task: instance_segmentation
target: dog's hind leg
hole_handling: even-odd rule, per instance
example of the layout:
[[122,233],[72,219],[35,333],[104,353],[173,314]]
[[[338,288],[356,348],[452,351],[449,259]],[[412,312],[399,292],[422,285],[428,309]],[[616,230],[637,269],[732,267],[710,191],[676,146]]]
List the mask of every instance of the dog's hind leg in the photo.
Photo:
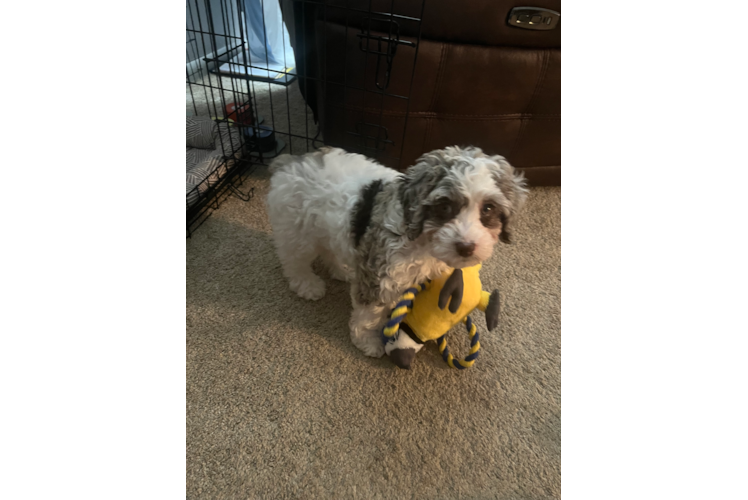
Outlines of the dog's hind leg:
[[282,246],[277,245],[277,252],[281,262],[284,276],[288,279],[290,289],[304,299],[315,300],[322,298],[325,294],[325,284],[323,280],[313,272],[311,265],[317,255],[316,249],[307,242],[298,241],[286,241]]
[[324,264],[327,268],[329,270],[331,278],[339,281],[348,282],[352,280],[352,271],[346,266],[329,250],[323,250],[319,252]]

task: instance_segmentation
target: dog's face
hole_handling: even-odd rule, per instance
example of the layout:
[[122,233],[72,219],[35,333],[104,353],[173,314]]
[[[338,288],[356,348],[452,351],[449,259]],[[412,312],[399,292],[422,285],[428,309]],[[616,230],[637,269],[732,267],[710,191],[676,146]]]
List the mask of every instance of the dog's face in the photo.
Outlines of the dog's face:
[[407,170],[400,194],[409,239],[425,238],[431,246],[431,254],[453,268],[461,268],[475,265],[489,258],[497,241],[510,242],[510,230],[511,220],[524,203],[527,193],[524,180],[502,156],[486,156],[479,148],[448,148],[423,155],[414,166]]

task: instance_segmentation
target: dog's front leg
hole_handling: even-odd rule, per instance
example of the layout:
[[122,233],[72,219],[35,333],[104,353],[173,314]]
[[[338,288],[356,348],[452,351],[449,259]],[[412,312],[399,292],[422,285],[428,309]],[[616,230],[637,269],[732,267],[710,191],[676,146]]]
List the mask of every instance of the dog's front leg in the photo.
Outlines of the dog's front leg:
[[386,306],[380,303],[362,304],[353,299],[353,311],[349,322],[351,339],[354,345],[362,351],[365,355],[373,357],[381,357],[385,352],[380,332],[385,323],[388,310]]
[[373,264],[359,266],[351,287],[351,294],[353,309],[350,321],[350,333],[353,344],[361,350],[368,356],[380,357],[385,354],[384,344],[382,340],[381,331],[385,324],[389,313],[394,306],[401,292],[398,288],[397,283],[386,276],[380,276],[375,270],[381,267],[375,260]]
[[353,343],[367,355],[374,357],[380,357],[386,353],[381,333],[390,312],[396,304],[399,294],[393,286],[375,289],[380,293],[376,294],[377,299],[367,303],[365,299],[369,298],[355,282],[351,289],[351,294],[353,306],[353,310],[350,321],[350,332]]

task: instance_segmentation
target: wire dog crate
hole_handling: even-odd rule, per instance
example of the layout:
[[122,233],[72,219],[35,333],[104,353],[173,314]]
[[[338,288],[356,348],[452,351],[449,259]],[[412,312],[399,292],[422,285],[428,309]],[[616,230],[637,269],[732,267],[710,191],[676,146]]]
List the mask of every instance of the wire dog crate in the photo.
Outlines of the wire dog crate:
[[[252,198],[252,190],[243,189],[243,177],[260,165],[266,165],[280,153],[302,154],[326,145],[364,154],[390,167],[399,168],[418,53],[425,0],[187,0],[187,114],[188,118],[187,179],[187,233],[188,237],[230,194],[247,201]],[[399,72],[397,83],[393,85],[392,75]],[[200,129],[207,134],[206,138],[199,135]]]

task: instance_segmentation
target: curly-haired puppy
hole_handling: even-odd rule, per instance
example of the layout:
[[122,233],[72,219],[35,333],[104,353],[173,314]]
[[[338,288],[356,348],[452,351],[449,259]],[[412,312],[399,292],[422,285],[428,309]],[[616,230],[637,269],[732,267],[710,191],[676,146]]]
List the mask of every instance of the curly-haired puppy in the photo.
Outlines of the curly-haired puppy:
[[267,203],[276,248],[291,289],[303,298],[317,300],[325,294],[325,282],[313,273],[311,263],[320,256],[335,278],[350,282],[353,310],[350,320],[350,333],[353,343],[368,356],[381,357],[386,351],[379,334],[388,312],[405,289],[454,268],[473,266],[489,258],[497,241],[509,242],[512,219],[524,203],[527,193],[524,180],[502,156],[487,156],[478,148],[450,147],[425,154],[403,174],[380,165],[364,156],[328,148],[302,156],[281,155],[271,166],[272,178]]

